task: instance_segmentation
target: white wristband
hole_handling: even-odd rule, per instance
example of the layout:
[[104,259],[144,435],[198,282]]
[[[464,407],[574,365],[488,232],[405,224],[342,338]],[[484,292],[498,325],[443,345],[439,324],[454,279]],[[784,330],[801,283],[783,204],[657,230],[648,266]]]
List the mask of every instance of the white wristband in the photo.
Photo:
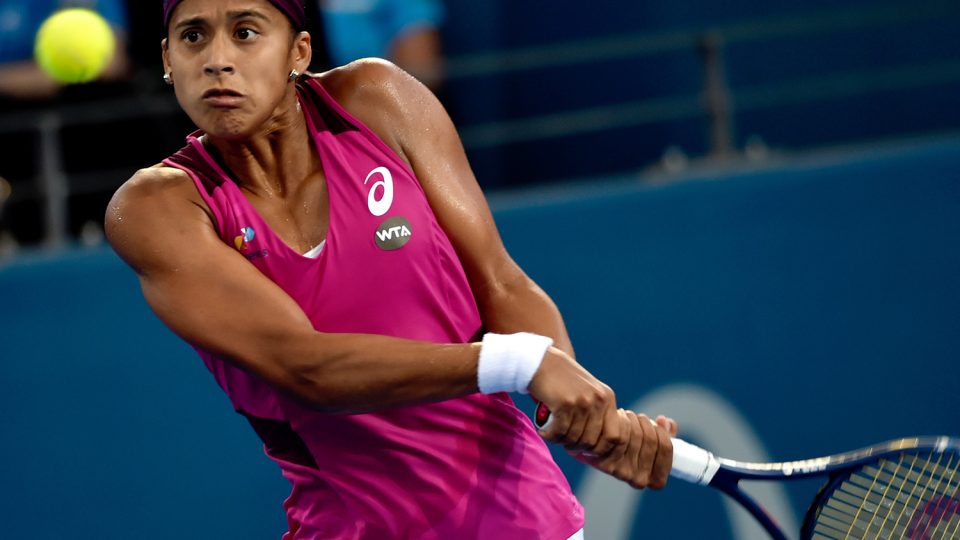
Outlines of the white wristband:
[[552,338],[529,333],[519,333],[507,335],[488,333],[483,336],[478,365],[478,385],[481,392],[485,394],[501,392],[511,392],[528,393],[528,386],[541,363],[547,350],[553,343]]

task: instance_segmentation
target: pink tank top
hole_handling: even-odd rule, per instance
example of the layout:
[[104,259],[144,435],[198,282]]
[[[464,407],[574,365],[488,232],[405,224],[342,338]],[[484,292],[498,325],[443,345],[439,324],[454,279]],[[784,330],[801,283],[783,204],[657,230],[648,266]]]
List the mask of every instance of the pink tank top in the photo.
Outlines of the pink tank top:
[[[223,359],[198,348],[201,357],[240,414],[246,415],[293,488],[284,504],[290,529],[283,539],[566,539],[583,526],[583,511],[527,416],[517,409],[508,395],[474,395],[442,402],[355,415],[328,415],[307,408]],[[300,305],[318,331],[380,334],[440,343],[462,343],[477,339],[483,326],[464,271],[411,168],[377,136],[340,106],[315,79],[299,86],[300,102],[325,172],[329,201],[329,227],[326,242],[318,257],[312,259],[292,250],[273,232],[194,133],[188,139],[188,145],[163,163],[188,172],[215,218],[219,236],[289,294]]]

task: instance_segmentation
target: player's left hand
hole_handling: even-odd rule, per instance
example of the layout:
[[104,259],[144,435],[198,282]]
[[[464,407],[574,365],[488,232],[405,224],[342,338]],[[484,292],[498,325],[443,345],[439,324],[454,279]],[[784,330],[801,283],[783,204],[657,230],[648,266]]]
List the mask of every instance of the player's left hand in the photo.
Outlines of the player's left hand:
[[677,422],[664,416],[658,416],[655,421],[642,414],[637,414],[631,411],[620,409],[618,415],[623,431],[630,434],[626,444],[617,447],[607,455],[581,454],[574,456],[579,460],[618,479],[625,481],[636,489],[660,489],[666,485],[672,465],[673,450],[671,438],[677,434],[678,428]]

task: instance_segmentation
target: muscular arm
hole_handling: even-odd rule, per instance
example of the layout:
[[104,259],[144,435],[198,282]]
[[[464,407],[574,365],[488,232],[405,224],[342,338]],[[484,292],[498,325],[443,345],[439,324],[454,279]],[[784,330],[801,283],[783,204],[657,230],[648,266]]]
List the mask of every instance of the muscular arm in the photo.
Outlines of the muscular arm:
[[[504,333],[526,331],[548,336],[554,339],[555,346],[573,356],[573,348],[560,312],[550,297],[518,266],[505,249],[486,201],[473,175],[458,137],[453,135],[454,129],[446,115],[438,106],[414,117],[421,119],[405,137],[403,148],[420,180],[441,225],[450,239],[464,267],[486,328],[490,331]],[[424,126],[427,121],[436,127]]]
[[106,232],[116,252],[137,272],[146,301],[165,324],[187,341],[221,355],[316,409],[332,412],[357,412],[463,396],[476,391],[478,344],[438,345],[380,336],[352,334],[328,334],[316,332],[305,314],[289,296],[218,238],[211,220],[189,179],[182,171],[160,167],[141,171],[118,191],[107,209]]
[[[444,109],[430,92],[412,77],[386,62],[369,60],[355,63],[323,77],[324,83],[336,97],[410,164],[422,185],[437,219],[451,241],[464,268],[480,310],[481,317],[488,331],[507,333],[527,331],[552,337],[557,348],[570,354],[547,354],[530,385],[531,394],[547,403],[555,413],[553,423],[546,437],[572,447],[593,447],[607,436],[616,441],[616,412],[613,391],[572,360],[572,348],[561,315],[553,302],[514,262],[504,247],[485,199],[472,172],[455,129]],[[601,452],[610,447],[607,443],[600,443]]]
[[454,126],[436,98],[417,81],[389,64],[367,61],[350,68],[367,72],[353,78],[351,88],[338,88],[336,76],[330,81],[347,107],[399,153],[413,168],[441,225],[451,241],[466,272],[479,307],[482,320],[489,331],[505,333],[528,331],[552,337],[557,347],[570,355],[545,357],[530,386],[530,392],[553,410],[553,425],[543,434],[546,439],[565,444],[571,450],[587,449],[602,456],[589,463],[637,487],[663,487],[670,469],[671,451],[667,430],[669,419],[658,419],[659,428],[654,428],[647,420],[623,411],[618,412],[612,390],[572,360],[573,350],[557,305],[515,263],[505,249],[485,199],[472,172]]
[[[360,412],[457,397],[477,391],[478,344],[442,345],[371,335],[318,333],[291,298],[217,237],[207,209],[187,176],[181,171],[160,167],[141,171],[118,191],[108,208],[105,230],[113,247],[138,274],[146,300],[161,319],[185,340],[218,354],[319,410],[334,412]],[[464,265],[488,329],[504,332],[528,330],[553,336],[562,348],[570,345],[557,309],[506,254],[451,122],[427,89],[392,66],[373,62],[370,72],[342,70],[324,78],[333,94],[367,123],[412,164],[438,217]],[[656,444],[657,434],[636,435],[637,422],[617,413],[612,391],[559,349],[549,349],[528,388],[554,412],[554,420],[544,437],[610,457],[603,469],[640,485],[646,483],[653,463],[623,456],[639,455],[639,442]]]

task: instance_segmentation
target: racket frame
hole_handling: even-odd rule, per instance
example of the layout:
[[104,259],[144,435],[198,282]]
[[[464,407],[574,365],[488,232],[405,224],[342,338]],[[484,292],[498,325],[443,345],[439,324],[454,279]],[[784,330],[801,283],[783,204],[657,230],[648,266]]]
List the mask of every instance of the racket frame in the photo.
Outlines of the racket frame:
[[[813,517],[830,488],[849,476],[860,467],[900,453],[943,452],[950,448],[960,451],[960,440],[944,436],[928,436],[896,439],[847,452],[810,459],[770,463],[747,462],[718,457],[708,451],[681,439],[673,438],[674,462],[671,475],[691,483],[710,486],[726,494],[735,500],[753,516],[774,540],[789,540],[772,515],[740,487],[740,480],[761,481],[783,481],[807,479],[814,477],[827,477],[827,481],[819,490],[806,511],[800,533],[802,538],[808,538],[811,534]],[[534,416],[534,422],[538,429],[545,429],[551,420],[550,410],[542,403],[538,401]]]
[[960,442],[944,436],[934,437],[918,437],[893,440],[852,451],[818,458],[794,461],[769,463],[744,462],[723,458],[714,458],[719,464],[715,474],[701,483],[712,487],[728,495],[742,505],[764,528],[774,540],[787,540],[787,536],[769,513],[739,486],[740,480],[767,481],[799,480],[815,477],[827,477],[827,482],[818,492],[807,509],[801,528],[801,538],[807,538],[811,529],[810,521],[821,501],[832,486],[860,467],[887,457],[898,455],[902,453],[941,452],[960,446]]

